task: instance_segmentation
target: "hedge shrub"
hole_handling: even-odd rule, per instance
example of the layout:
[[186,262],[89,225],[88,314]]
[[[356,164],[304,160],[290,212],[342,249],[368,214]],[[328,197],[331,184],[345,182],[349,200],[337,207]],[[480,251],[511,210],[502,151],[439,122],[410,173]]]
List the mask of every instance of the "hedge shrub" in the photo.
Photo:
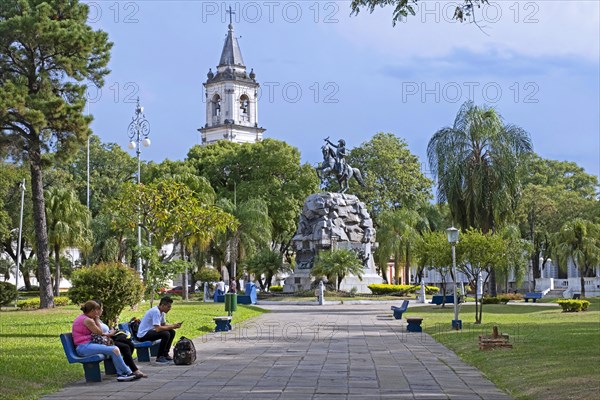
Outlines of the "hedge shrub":
[[510,300],[522,300],[523,298],[523,294],[517,293],[506,293],[499,296],[501,298],[506,298]]
[[144,289],[144,285],[136,271],[129,267],[120,263],[111,262],[91,266],[74,271],[71,280],[72,286],[68,293],[69,298],[76,304],[82,304],[87,301],[93,299],[98,299],[103,303],[104,313],[102,320],[110,326],[114,324],[122,311],[127,306],[132,307],[142,300]]
[[0,282],[0,306],[5,306],[11,303],[16,299],[18,294],[16,286],[8,282]]
[[426,294],[427,295],[434,295],[440,292],[440,288],[436,286],[425,286]]
[[512,300],[512,297],[508,295],[500,295],[499,297],[498,295],[499,302],[505,304]]
[[[35,298],[32,298],[24,300],[17,301],[17,307],[21,310],[35,310],[40,308],[40,298],[39,297]],[[54,304],[56,307],[65,306],[71,304],[70,299],[64,296],[54,297]]]
[[379,284],[369,284],[368,287],[374,295],[395,295],[404,296],[410,293],[415,293],[421,286],[415,285],[401,285]]
[[585,311],[589,308],[590,302],[586,300],[558,300],[557,302],[562,308],[564,313],[565,312],[574,312]]
[[218,270],[212,268],[206,267],[200,269],[194,276],[198,281],[203,282],[215,282],[219,281],[221,276]]
[[500,304],[500,303],[504,304],[508,303],[511,299],[511,296],[501,295],[496,297],[492,297],[484,296],[481,303],[486,304]]
[[275,292],[279,293],[283,292],[283,287],[281,286],[270,286],[269,289],[270,292]]

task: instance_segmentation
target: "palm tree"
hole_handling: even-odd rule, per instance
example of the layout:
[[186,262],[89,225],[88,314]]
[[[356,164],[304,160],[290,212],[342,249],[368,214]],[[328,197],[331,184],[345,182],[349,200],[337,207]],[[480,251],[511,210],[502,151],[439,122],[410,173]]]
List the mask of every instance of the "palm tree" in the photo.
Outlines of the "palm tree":
[[[279,273],[288,273],[292,271],[288,264],[284,264],[282,255],[280,253],[269,248],[261,250],[247,260],[247,272],[256,276],[262,290],[268,290],[271,284],[273,277]],[[263,274],[265,278],[262,278]]]
[[579,272],[581,289],[581,297],[585,297],[585,277],[592,271],[594,267],[600,263],[600,225],[594,223],[580,218],[566,222],[554,238],[554,246],[555,257],[558,261],[559,265],[566,267],[570,258]]
[[[428,143],[427,153],[431,168],[437,175],[438,192],[437,196],[440,203],[447,202],[453,219],[465,230],[471,227],[481,229],[483,233],[487,233],[506,220],[516,207],[520,191],[519,172],[523,165],[522,160],[525,155],[532,152],[532,145],[528,133],[518,126],[503,123],[502,117],[492,108],[476,106],[469,100],[461,106],[452,127],[445,127],[436,132]],[[493,272],[490,281],[493,296],[497,288]]]
[[381,260],[392,256],[394,260],[395,276],[395,283],[399,283],[401,269],[400,264],[401,260],[405,262],[405,267],[404,276],[407,284],[410,274],[409,270],[412,257],[411,247],[419,237],[418,231],[415,228],[420,220],[419,215],[416,211],[405,209],[397,209],[382,212],[378,219],[380,222],[377,233],[377,238],[379,243],[378,256]]
[[60,274],[60,252],[65,246],[84,245],[89,242],[90,234],[90,212],[85,206],[81,204],[75,192],[71,189],[54,187],[46,192],[46,213],[48,225],[48,240],[51,247],[55,260],[55,280],[54,295],[59,296]]
[[354,251],[346,249],[337,249],[330,251],[321,251],[315,260],[313,268],[311,268],[310,273],[313,277],[327,276],[328,280],[335,279],[335,285],[337,291],[345,276],[351,274],[356,276],[362,281],[363,265]]
[[220,199],[217,203],[223,210],[235,216],[239,223],[235,231],[228,231],[226,243],[231,253],[230,257],[232,272],[231,278],[237,279],[237,263],[246,256],[252,255],[256,250],[267,247],[271,241],[271,224],[268,213],[268,207],[266,202],[261,199],[252,199],[239,203],[233,203],[226,199]]

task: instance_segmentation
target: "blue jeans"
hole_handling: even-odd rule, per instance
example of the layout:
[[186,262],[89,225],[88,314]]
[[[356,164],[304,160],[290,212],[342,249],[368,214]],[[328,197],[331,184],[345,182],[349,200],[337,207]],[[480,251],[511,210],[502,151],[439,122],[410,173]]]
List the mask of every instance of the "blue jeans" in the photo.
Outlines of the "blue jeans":
[[115,348],[118,352],[118,348],[115,346],[108,346],[96,343],[89,342],[89,343],[79,345],[76,347],[76,351],[79,355],[83,357],[92,355],[97,354],[102,354],[110,356],[112,359],[118,374],[121,375],[127,375],[132,373],[131,369],[126,365],[120,352],[118,356],[115,353]]

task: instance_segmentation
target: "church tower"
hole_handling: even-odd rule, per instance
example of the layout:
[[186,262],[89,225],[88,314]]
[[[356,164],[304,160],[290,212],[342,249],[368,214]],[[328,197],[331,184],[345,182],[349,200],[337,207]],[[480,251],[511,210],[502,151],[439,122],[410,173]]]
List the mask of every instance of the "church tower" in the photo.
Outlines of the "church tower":
[[207,75],[208,79],[203,85],[205,89],[206,107],[206,125],[199,129],[203,146],[222,140],[226,140],[238,143],[254,143],[262,140],[262,134],[266,130],[258,125],[258,91],[259,85],[253,70],[247,73],[237,39],[234,35],[230,9],[230,22],[228,26],[228,33],[223,48],[216,74],[210,68]]

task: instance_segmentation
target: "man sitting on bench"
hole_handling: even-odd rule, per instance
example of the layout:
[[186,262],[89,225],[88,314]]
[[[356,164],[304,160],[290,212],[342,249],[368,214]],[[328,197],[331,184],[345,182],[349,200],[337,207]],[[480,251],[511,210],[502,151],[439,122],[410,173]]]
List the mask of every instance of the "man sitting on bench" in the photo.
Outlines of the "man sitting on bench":
[[138,331],[138,337],[139,341],[152,341],[160,339],[159,349],[157,354],[156,363],[169,363],[174,359],[168,355],[175,336],[175,329],[181,328],[182,322],[171,324],[166,324],[166,315],[171,309],[173,301],[170,297],[166,296],[160,299],[159,305],[148,310],[142,319]]

